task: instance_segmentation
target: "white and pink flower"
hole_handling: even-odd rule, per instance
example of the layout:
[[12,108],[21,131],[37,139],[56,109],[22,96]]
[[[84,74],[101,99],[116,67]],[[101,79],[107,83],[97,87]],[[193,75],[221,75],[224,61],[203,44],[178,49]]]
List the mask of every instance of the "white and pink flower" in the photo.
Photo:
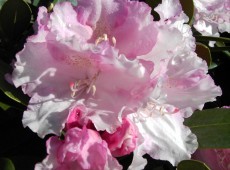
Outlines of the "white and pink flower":
[[[21,86],[23,91],[31,97],[28,107],[23,116],[23,125],[29,127],[41,137],[51,133],[59,136],[62,129],[67,131],[64,141],[59,140],[58,137],[51,137],[47,143],[48,156],[42,163],[36,165],[36,169],[69,169],[78,167],[82,169],[89,169],[93,166],[97,169],[121,169],[119,165],[112,156],[121,156],[134,152],[134,159],[130,169],[139,169],[144,168],[146,161],[141,157],[147,153],[153,158],[167,160],[174,165],[184,159],[189,159],[191,155],[196,149],[198,144],[195,136],[188,128],[183,125],[184,117],[190,116],[194,110],[203,108],[204,103],[215,100],[215,97],[221,95],[221,89],[216,86],[211,78],[207,73],[208,68],[205,62],[195,54],[195,40],[192,35],[190,26],[183,24],[189,19],[183,12],[178,0],[173,5],[169,0],[164,0],[155,10],[160,13],[161,20],[155,23],[150,13],[152,9],[142,2],[125,0],[79,0],[75,8],[69,2],[65,2],[56,4],[52,13],[48,13],[46,8],[41,7],[38,14],[37,23],[38,30],[36,35],[29,37],[23,50],[17,54],[15,66],[13,73],[13,82],[16,87]],[[99,158],[92,162],[92,156],[99,154]],[[167,11],[170,5],[171,10]]]

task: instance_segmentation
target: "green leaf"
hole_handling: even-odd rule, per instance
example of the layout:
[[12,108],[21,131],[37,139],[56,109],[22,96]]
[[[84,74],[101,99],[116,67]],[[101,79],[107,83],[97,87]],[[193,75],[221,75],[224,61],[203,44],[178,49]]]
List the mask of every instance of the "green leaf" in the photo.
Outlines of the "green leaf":
[[200,36],[195,36],[196,40],[199,41],[207,41],[205,42],[209,41],[213,41],[224,42],[230,43],[230,38],[224,37],[218,37],[206,36],[202,36],[198,35]]
[[7,0],[2,7],[1,11],[0,12],[0,24],[1,30],[3,33],[1,34],[5,35],[5,38],[10,39],[14,39],[21,35],[27,28],[29,26],[31,19],[32,14],[31,10],[29,6],[25,1],[21,0]]
[[5,78],[5,74],[8,73],[12,72],[11,71],[10,67],[2,61],[0,59],[0,90],[2,90],[5,94],[7,96],[13,100],[26,106],[29,100],[29,97],[24,94],[23,93],[20,89],[17,89],[12,85],[7,82],[6,82]]
[[185,120],[184,124],[190,127],[191,131],[197,136],[199,145],[199,148],[230,148],[230,109],[218,108],[214,109],[209,109],[201,111],[195,111],[191,117]]
[[209,67],[209,70],[213,69],[219,66],[218,65],[218,64],[214,62],[213,61]]
[[1,108],[5,111],[9,109],[10,108],[12,107],[8,105],[4,103],[3,104],[0,100],[0,108]]
[[2,6],[6,1],[7,0],[0,0],[0,10]]
[[[226,47],[225,43],[223,42],[216,42],[216,46],[219,47]],[[228,49],[228,51],[222,51],[226,56],[230,58],[230,52],[229,52],[230,49]]]
[[201,43],[196,43],[196,49],[195,51],[199,57],[206,61],[208,66],[210,66],[212,62],[211,52],[210,52],[209,48],[205,45]]
[[15,168],[11,160],[6,158],[0,158],[0,169],[3,170],[15,170]]
[[33,0],[32,4],[35,6],[38,6],[40,0]]
[[211,170],[205,163],[195,160],[186,160],[182,161],[178,164],[177,169],[178,170]]
[[188,24],[191,25],[192,25],[194,16],[194,5],[193,0],[180,0],[181,5],[183,10],[185,13],[189,18]]

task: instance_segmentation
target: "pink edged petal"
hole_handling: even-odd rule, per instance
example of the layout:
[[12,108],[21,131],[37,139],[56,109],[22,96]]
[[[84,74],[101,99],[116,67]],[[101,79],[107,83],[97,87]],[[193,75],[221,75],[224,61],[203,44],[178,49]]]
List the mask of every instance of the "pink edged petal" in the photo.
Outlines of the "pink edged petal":
[[[153,49],[148,54],[136,57],[139,59],[154,63],[154,69],[151,74],[152,79],[153,78],[160,75],[165,72],[166,67],[164,65],[166,64],[164,64],[167,60],[169,58],[175,53],[178,52],[180,53],[184,48],[185,47],[181,45],[181,42],[183,42],[183,36],[179,30],[175,28],[170,28],[167,26],[161,26],[158,28],[158,32],[157,41]],[[169,36],[170,38],[170,39],[168,38]],[[164,42],[169,42],[167,43]]]
[[64,142],[59,139],[59,138],[55,136],[56,137],[52,137],[50,138],[46,141],[47,153],[50,155],[48,156],[44,159],[42,163],[38,163],[36,164],[34,169],[37,170],[49,170],[53,169],[58,166],[59,163],[58,162],[55,156],[57,155],[58,148],[60,148],[63,143]]
[[[59,48],[55,48],[47,43],[27,43],[24,49],[16,55],[17,61],[15,64],[15,69],[12,77],[15,86],[17,87],[22,86],[22,90],[31,97],[34,93],[38,93],[41,96],[45,96],[51,94],[55,94],[55,97],[66,97],[71,95],[69,84],[72,80],[71,77],[75,77],[75,72],[77,69],[72,65],[67,62],[69,56],[70,56],[74,53],[65,46],[60,46]],[[67,72],[69,76],[65,76]],[[80,77],[84,75],[79,75]]]
[[[95,114],[91,114],[90,118],[94,123],[98,131],[99,130],[106,130],[109,132],[114,132],[113,128],[111,125],[112,122],[117,122],[115,128],[121,124],[121,118],[134,110],[136,110],[147,97],[151,89],[150,79],[149,74],[143,65],[136,60],[132,61],[127,60],[124,56],[111,55],[112,50],[106,52],[104,57],[115,57],[109,60],[108,59],[108,63],[101,63],[101,71],[95,83],[96,88],[96,92],[94,97],[88,100],[88,107],[92,108],[96,110]],[[106,124],[99,123],[102,118]],[[106,129],[102,128],[107,124],[107,128]],[[111,80],[111,75],[113,77]]]
[[157,32],[153,19],[151,15],[151,8],[143,2],[132,1],[126,0],[109,1],[103,0],[95,2],[95,0],[87,1],[80,0],[76,9],[80,13],[79,17],[84,21],[81,22],[90,25],[94,29],[92,38],[90,42],[94,42],[96,40],[104,34],[107,34],[111,44],[115,44],[121,53],[125,54],[127,58],[132,59],[136,58],[136,56],[145,54],[149,52],[152,48],[156,42]]
[[[144,142],[139,145],[136,152],[138,156],[147,153],[154,159],[167,160],[174,165],[178,164],[182,160],[189,159],[192,153],[197,149],[198,145],[196,135],[192,134],[189,128],[183,125],[183,118],[180,112],[173,113],[167,112],[169,113],[153,113],[150,115],[146,115],[145,119],[138,119],[132,114],[132,119],[135,123],[144,139]],[[140,113],[137,112],[137,114],[145,115],[145,110],[140,110]],[[158,112],[162,112],[161,108]],[[157,114],[159,116],[153,116]],[[156,110],[153,112],[157,112]]]
[[122,5],[126,7],[127,12],[127,16],[125,16],[123,23],[120,23],[112,29],[113,34],[116,39],[116,46],[120,51],[120,52],[125,54],[128,57],[126,58],[133,59],[137,57],[135,56],[147,54],[152,49],[156,42],[157,35],[158,33],[155,24],[151,15],[151,8],[144,3],[143,2],[131,1],[127,1],[126,3],[124,0]]
[[211,77],[207,73],[208,69],[205,61],[197,57],[195,53],[190,53],[186,55],[181,55],[171,58],[168,63],[167,68],[162,85],[162,90],[163,94],[161,95],[167,94],[165,102],[173,105],[181,109],[185,108],[190,107],[194,110],[197,109],[201,109],[200,106],[204,105],[204,103],[211,101],[215,101],[216,96],[220,96],[222,93],[220,87],[216,86],[214,82]]
[[[68,56],[68,52],[71,57],[71,50],[64,46],[58,48],[54,48],[54,46],[51,46],[46,43],[27,43],[23,51],[17,54],[17,61],[15,64],[15,69],[13,73],[13,82],[15,86],[22,86],[22,90],[27,94],[32,97],[27,111],[25,111],[23,121],[25,126],[29,126],[34,132],[38,132],[39,136],[43,136],[49,133],[59,134],[64,122],[68,115],[68,111],[66,110],[74,100],[71,96],[71,92],[69,83],[79,78],[85,77],[88,72],[84,72],[84,67],[77,67],[67,62]],[[76,74],[77,70],[82,70],[81,74]],[[63,54],[65,50],[65,56]],[[67,59],[65,58],[67,54]],[[65,74],[68,73],[68,76]]]
[[138,138],[138,133],[134,125],[126,118],[125,120],[125,117],[122,121],[122,125],[121,126],[117,128],[115,132],[111,134],[107,132],[103,132],[101,135],[103,140],[105,140],[106,141],[111,152],[113,156],[117,157],[126,155],[131,153],[136,147],[137,142]]
[[56,38],[57,40],[66,41],[71,41],[74,39],[72,38],[77,39],[85,41],[89,39],[90,38],[92,34],[92,30],[89,26],[85,25],[82,25],[77,19],[77,14],[70,2],[62,2],[64,3],[60,3],[56,4],[50,16],[50,21],[48,24],[48,26],[51,31],[52,32],[56,34]]
[[37,23],[36,21],[34,25],[34,30],[36,33],[36,34],[29,37],[27,39],[28,42],[45,42],[46,40],[47,35],[49,34],[49,30],[48,30],[47,26],[49,19],[49,15],[46,8],[44,7],[39,7],[37,19]]
[[[158,41],[153,49],[149,54],[137,57],[141,59],[154,62],[154,69],[151,76],[156,82],[156,87],[152,93],[152,98],[156,99],[164,103],[172,104],[180,109],[184,109],[190,112],[190,116],[193,110],[198,109],[202,109],[205,102],[214,101],[216,97],[221,95],[221,89],[215,85],[211,77],[207,73],[208,69],[206,63],[196,55],[193,51],[194,40],[189,33],[184,34],[183,32],[176,27],[169,28],[170,26],[165,25],[159,27]],[[168,42],[166,46],[165,44],[166,40]],[[170,36],[170,39],[166,38]]]
[[77,16],[80,23],[88,25],[92,27],[93,29],[96,25],[96,24],[100,17],[102,8],[102,0],[86,0],[88,1],[82,0],[78,0],[77,3],[77,7],[74,9],[76,10],[78,14]]
[[16,87],[22,86],[23,91],[30,96],[37,92],[41,96],[45,96],[49,94],[55,94],[55,97],[64,97],[71,98],[71,94],[70,83],[78,79],[83,79],[96,73],[97,69],[89,59],[92,52],[86,49],[81,51],[76,51],[69,48],[68,46],[60,44],[56,42],[49,42],[45,43],[27,43],[24,49],[16,55],[17,61],[15,64],[15,69],[12,76],[13,82]]
[[81,170],[86,169],[93,169],[98,170],[111,169],[118,170],[123,168],[118,164],[116,159],[112,157],[110,152],[105,141],[102,140],[97,132],[83,127],[83,129],[73,128],[67,131],[65,135],[65,139],[62,141],[59,140],[58,137],[51,137],[47,142],[47,148],[48,156],[44,159],[42,163],[36,164],[35,170],[48,169],[46,170],[55,169],[77,169]]
[[[190,29],[187,24],[186,26],[184,23],[182,27],[179,27],[176,23],[173,25],[159,25],[158,28],[158,34],[156,43],[152,50],[147,55],[139,56],[137,57],[140,59],[144,59],[149,61],[153,61],[154,63],[158,63],[163,60],[169,58],[173,55],[184,53],[192,51],[195,51],[195,40]],[[155,67],[159,66],[155,64]],[[169,37],[171,38],[169,40],[168,36]]]
[[37,21],[38,29],[46,29],[44,30],[48,29],[47,26],[48,22],[50,18],[50,15],[48,13],[47,8],[46,8],[42,6],[43,7],[39,7],[38,15],[37,17]]

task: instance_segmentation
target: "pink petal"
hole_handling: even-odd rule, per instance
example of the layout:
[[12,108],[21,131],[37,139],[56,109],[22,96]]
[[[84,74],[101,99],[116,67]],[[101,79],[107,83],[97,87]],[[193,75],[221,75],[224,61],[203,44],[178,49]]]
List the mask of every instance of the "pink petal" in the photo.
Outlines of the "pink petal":
[[64,169],[62,170],[71,169],[93,169],[97,170],[110,169],[118,170],[122,168],[118,163],[116,159],[112,157],[106,143],[102,140],[97,132],[84,127],[83,129],[75,128],[68,130],[65,135],[65,139],[62,141],[59,140],[58,137],[51,137],[47,142],[47,148],[48,156],[44,159],[42,163],[36,164],[35,170],[47,169],[45,170],[54,169]]
[[117,157],[122,156],[129,154],[136,148],[137,140],[137,132],[134,125],[127,119],[123,119],[122,124],[121,126],[117,128],[115,132],[112,134],[111,134],[107,132],[102,133],[102,138],[106,141],[111,152],[113,156]]

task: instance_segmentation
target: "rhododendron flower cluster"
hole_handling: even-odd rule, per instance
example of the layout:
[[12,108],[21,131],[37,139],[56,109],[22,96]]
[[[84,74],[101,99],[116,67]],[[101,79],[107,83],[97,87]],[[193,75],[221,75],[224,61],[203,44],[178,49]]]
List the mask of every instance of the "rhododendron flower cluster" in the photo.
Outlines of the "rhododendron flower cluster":
[[214,101],[216,96],[221,96],[221,89],[215,85],[212,79],[207,73],[208,68],[206,62],[199,58],[195,52],[195,41],[192,35],[190,26],[185,23],[189,20],[182,10],[180,3],[176,0],[172,2],[165,0],[155,9],[160,15],[160,21],[154,21],[151,12],[151,8],[143,2],[124,0],[77,0],[77,6],[72,6],[70,2],[57,3],[54,7],[52,12],[47,12],[46,7],[40,7],[37,19],[37,33],[27,39],[24,49],[17,54],[12,79],[16,87],[21,86],[24,93],[28,94],[31,98],[27,109],[24,113],[22,122],[41,137],[51,133],[60,136],[64,131],[64,139],[60,139],[56,136],[51,137],[47,142],[47,150],[48,156],[34,168],[36,169],[123,169],[115,158],[129,154],[133,151],[134,155],[130,169],[139,169],[144,168],[146,161],[142,156],[147,153],[154,159],[169,160],[174,166],[182,160],[190,158],[192,153],[196,150],[198,145],[196,137],[189,128],[183,125],[184,118],[191,116],[194,110],[203,108],[204,104],[209,101]]

